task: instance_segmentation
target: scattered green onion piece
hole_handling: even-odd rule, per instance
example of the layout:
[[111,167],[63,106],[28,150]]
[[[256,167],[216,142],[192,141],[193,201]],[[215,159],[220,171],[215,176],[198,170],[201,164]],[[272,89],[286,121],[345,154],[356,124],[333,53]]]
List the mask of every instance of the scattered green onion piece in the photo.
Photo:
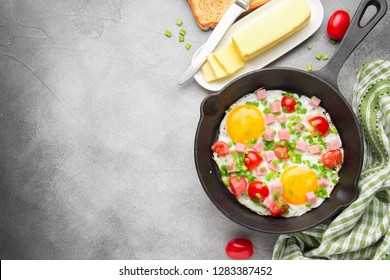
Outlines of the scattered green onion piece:
[[184,42],[184,36],[180,36],[179,38],[179,42]]
[[322,59],[322,55],[320,54],[318,54],[315,56],[317,60],[321,60]]
[[185,47],[188,51],[191,47],[191,44],[187,43],[185,46]]
[[314,70],[313,69],[313,66],[311,64],[307,66],[307,70],[310,71]]
[[179,27],[180,26],[183,24],[183,21],[179,19],[176,21],[176,23]]
[[326,54],[324,54],[322,58],[324,59],[322,60],[328,60],[329,56]]
[[262,111],[266,114],[270,114],[271,112],[270,108],[266,108]]
[[172,36],[172,32],[168,29],[166,31],[165,29],[165,34],[167,37],[171,37]]
[[331,38],[330,42],[333,46],[334,45],[336,44],[336,40],[332,39]]
[[311,50],[313,46],[312,45],[311,43],[308,47],[309,50]]
[[186,30],[185,29],[181,29],[179,33],[180,35],[184,36],[186,34]]

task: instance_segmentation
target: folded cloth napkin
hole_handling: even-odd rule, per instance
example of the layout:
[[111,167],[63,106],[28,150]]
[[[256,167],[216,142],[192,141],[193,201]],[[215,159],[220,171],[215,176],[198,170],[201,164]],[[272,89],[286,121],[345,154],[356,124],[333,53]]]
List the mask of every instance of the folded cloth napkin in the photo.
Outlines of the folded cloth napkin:
[[276,242],[272,259],[390,259],[390,233],[389,229],[390,213],[390,61],[377,60],[366,65],[359,70],[354,92],[352,107],[359,120],[365,137],[364,142],[365,152],[363,162],[363,169],[359,181],[359,197],[335,218],[308,230],[298,233],[281,235]]

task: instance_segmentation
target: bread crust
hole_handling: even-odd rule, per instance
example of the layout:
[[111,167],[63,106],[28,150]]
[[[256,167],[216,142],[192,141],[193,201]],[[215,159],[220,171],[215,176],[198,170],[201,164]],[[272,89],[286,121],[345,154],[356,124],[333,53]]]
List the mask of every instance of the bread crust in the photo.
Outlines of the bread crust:
[[[195,20],[199,27],[203,30],[214,29],[228,8],[232,5],[235,0],[187,0],[192,10]],[[271,0],[251,0],[248,11],[244,13],[246,14],[252,11],[270,1]]]

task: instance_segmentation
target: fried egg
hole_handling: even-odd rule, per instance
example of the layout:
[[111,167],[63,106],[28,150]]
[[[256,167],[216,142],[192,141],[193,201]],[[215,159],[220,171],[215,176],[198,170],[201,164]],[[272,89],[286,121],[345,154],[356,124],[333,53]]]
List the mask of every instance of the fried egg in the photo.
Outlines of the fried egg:
[[[260,89],[255,92],[245,95],[230,106],[221,122],[217,141],[227,146],[230,152],[219,155],[218,150],[213,150],[212,156],[220,171],[221,179],[228,191],[235,195],[239,202],[260,215],[274,215],[271,204],[276,201],[282,202],[289,206],[280,216],[288,218],[301,215],[318,207],[328,198],[339,180],[338,173],[342,165],[343,151],[341,139],[337,129],[333,124],[330,116],[320,104],[320,100],[315,96],[311,98],[306,96],[280,90],[270,90]],[[254,181],[260,181],[266,190],[260,191],[253,196],[254,190],[248,191]],[[294,109],[288,109],[282,101],[285,95],[296,102]],[[250,151],[256,151],[260,157],[254,159],[248,156]]]

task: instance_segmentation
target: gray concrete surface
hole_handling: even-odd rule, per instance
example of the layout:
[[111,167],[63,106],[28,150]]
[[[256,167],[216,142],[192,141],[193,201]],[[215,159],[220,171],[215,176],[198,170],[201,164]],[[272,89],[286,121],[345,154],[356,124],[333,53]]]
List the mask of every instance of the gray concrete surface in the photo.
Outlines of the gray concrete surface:
[[[270,259],[277,236],[253,231],[231,222],[215,208],[202,189],[196,173],[193,157],[194,136],[198,120],[200,103],[209,93],[193,80],[181,87],[176,84],[197,48],[205,42],[210,33],[201,31],[195,23],[187,1],[181,0],[151,1],[96,0],[40,1],[0,0],[0,258],[5,259],[225,259],[224,247],[227,241],[236,237],[247,237],[253,241],[255,248],[253,259]],[[326,34],[326,21],[335,9],[344,9],[353,14],[360,1],[322,1],[325,11],[325,18],[319,30],[309,39],[297,48],[274,62],[271,66],[289,66],[304,69],[310,61],[316,70],[326,63],[313,58],[316,52],[333,54],[338,46],[329,44]],[[339,78],[340,89],[350,102],[356,71],[363,62],[379,58],[389,59],[389,26],[390,12],[385,17],[352,54],[341,71]],[[183,28],[187,29],[186,41],[193,45],[189,51],[173,37],[169,39],[163,35],[167,27],[176,34],[180,28],[174,24],[178,18],[183,20]],[[306,48],[309,43],[314,44],[311,52]]]

